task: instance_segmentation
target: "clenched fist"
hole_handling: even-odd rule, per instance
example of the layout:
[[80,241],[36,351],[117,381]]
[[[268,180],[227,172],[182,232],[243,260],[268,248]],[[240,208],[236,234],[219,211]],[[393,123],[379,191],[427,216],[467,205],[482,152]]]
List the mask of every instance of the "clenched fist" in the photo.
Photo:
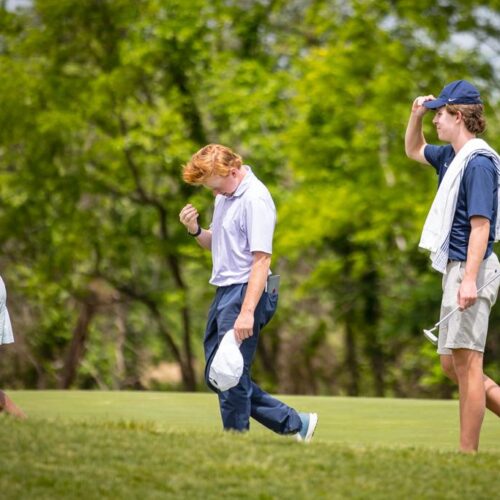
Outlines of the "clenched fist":
[[184,206],[179,215],[180,222],[186,227],[189,232],[193,234],[197,232],[199,226],[198,221],[199,214],[196,208],[190,204],[186,204],[188,205]]

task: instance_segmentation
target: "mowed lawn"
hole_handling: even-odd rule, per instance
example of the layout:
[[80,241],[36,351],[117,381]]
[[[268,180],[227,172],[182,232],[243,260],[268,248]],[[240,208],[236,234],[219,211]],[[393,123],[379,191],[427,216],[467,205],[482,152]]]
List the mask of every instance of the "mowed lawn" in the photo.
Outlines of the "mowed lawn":
[[456,401],[444,401],[284,396],[283,400],[302,411],[319,412],[319,423],[313,442],[307,446],[277,435],[254,423],[249,434],[222,433],[216,396],[209,394],[163,393],[147,392],[10,391],[9,395],[27,412],[29,420],[22,422],[4,416],[0,417],[0,499],[107,498],[119,499],[180,498],[257,498],[261,499],[298,498],[498,498],[500,493],[500,420],[488,413],[483,428],[480,454],[474,456],[457,454],[458,430],[458,407]]

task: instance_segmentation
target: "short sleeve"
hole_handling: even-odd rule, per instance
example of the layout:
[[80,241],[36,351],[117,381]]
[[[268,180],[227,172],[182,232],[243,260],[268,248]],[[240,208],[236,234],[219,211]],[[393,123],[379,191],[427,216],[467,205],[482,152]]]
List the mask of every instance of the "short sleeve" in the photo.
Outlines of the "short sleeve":
[[497,176],[495,167],[490,160],[484,157],[478,156],[470,161],[464,174],[464,181],[467,200],[467,215],[469,219],[474,216],[481,216],[487,218],[492,222],[495,211],[495,194],[497,190]]
[[272,247],[273,237],[276,221],[276,211],[273,203],[260,197],[250,200],[246,208],[246,218],[247,234],[250,252],[256,252],[258,251],[272,254]]
[[441,167],[443,164],[443,159],[445,152],[445,148],[442,146],[431,145],[427,144],[424,149],[424,154],[425,158],[429,164],[435,168],[437,174],[439,174]]

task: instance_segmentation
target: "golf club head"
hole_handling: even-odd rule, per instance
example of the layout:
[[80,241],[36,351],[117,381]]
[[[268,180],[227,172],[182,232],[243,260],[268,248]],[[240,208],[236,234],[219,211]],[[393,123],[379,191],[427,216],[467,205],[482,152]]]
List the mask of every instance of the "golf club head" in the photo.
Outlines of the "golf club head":
[[433,345],[437,345],[438,341],[438,337],[435,335],[429,330],[424,329],[423,331],[424,335]]

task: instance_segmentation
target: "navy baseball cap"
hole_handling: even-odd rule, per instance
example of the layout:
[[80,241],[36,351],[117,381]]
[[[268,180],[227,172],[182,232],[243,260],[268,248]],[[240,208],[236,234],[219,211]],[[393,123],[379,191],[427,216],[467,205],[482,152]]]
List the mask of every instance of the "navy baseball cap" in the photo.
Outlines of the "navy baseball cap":
[[445,86],[438,97],[431,101],[427,101],[422,104],[427,108],[432,109],[436,109],[447,104],[482,104],[479,92],[472,84],[464,80],[458,80],[453,82],[452,82]]

